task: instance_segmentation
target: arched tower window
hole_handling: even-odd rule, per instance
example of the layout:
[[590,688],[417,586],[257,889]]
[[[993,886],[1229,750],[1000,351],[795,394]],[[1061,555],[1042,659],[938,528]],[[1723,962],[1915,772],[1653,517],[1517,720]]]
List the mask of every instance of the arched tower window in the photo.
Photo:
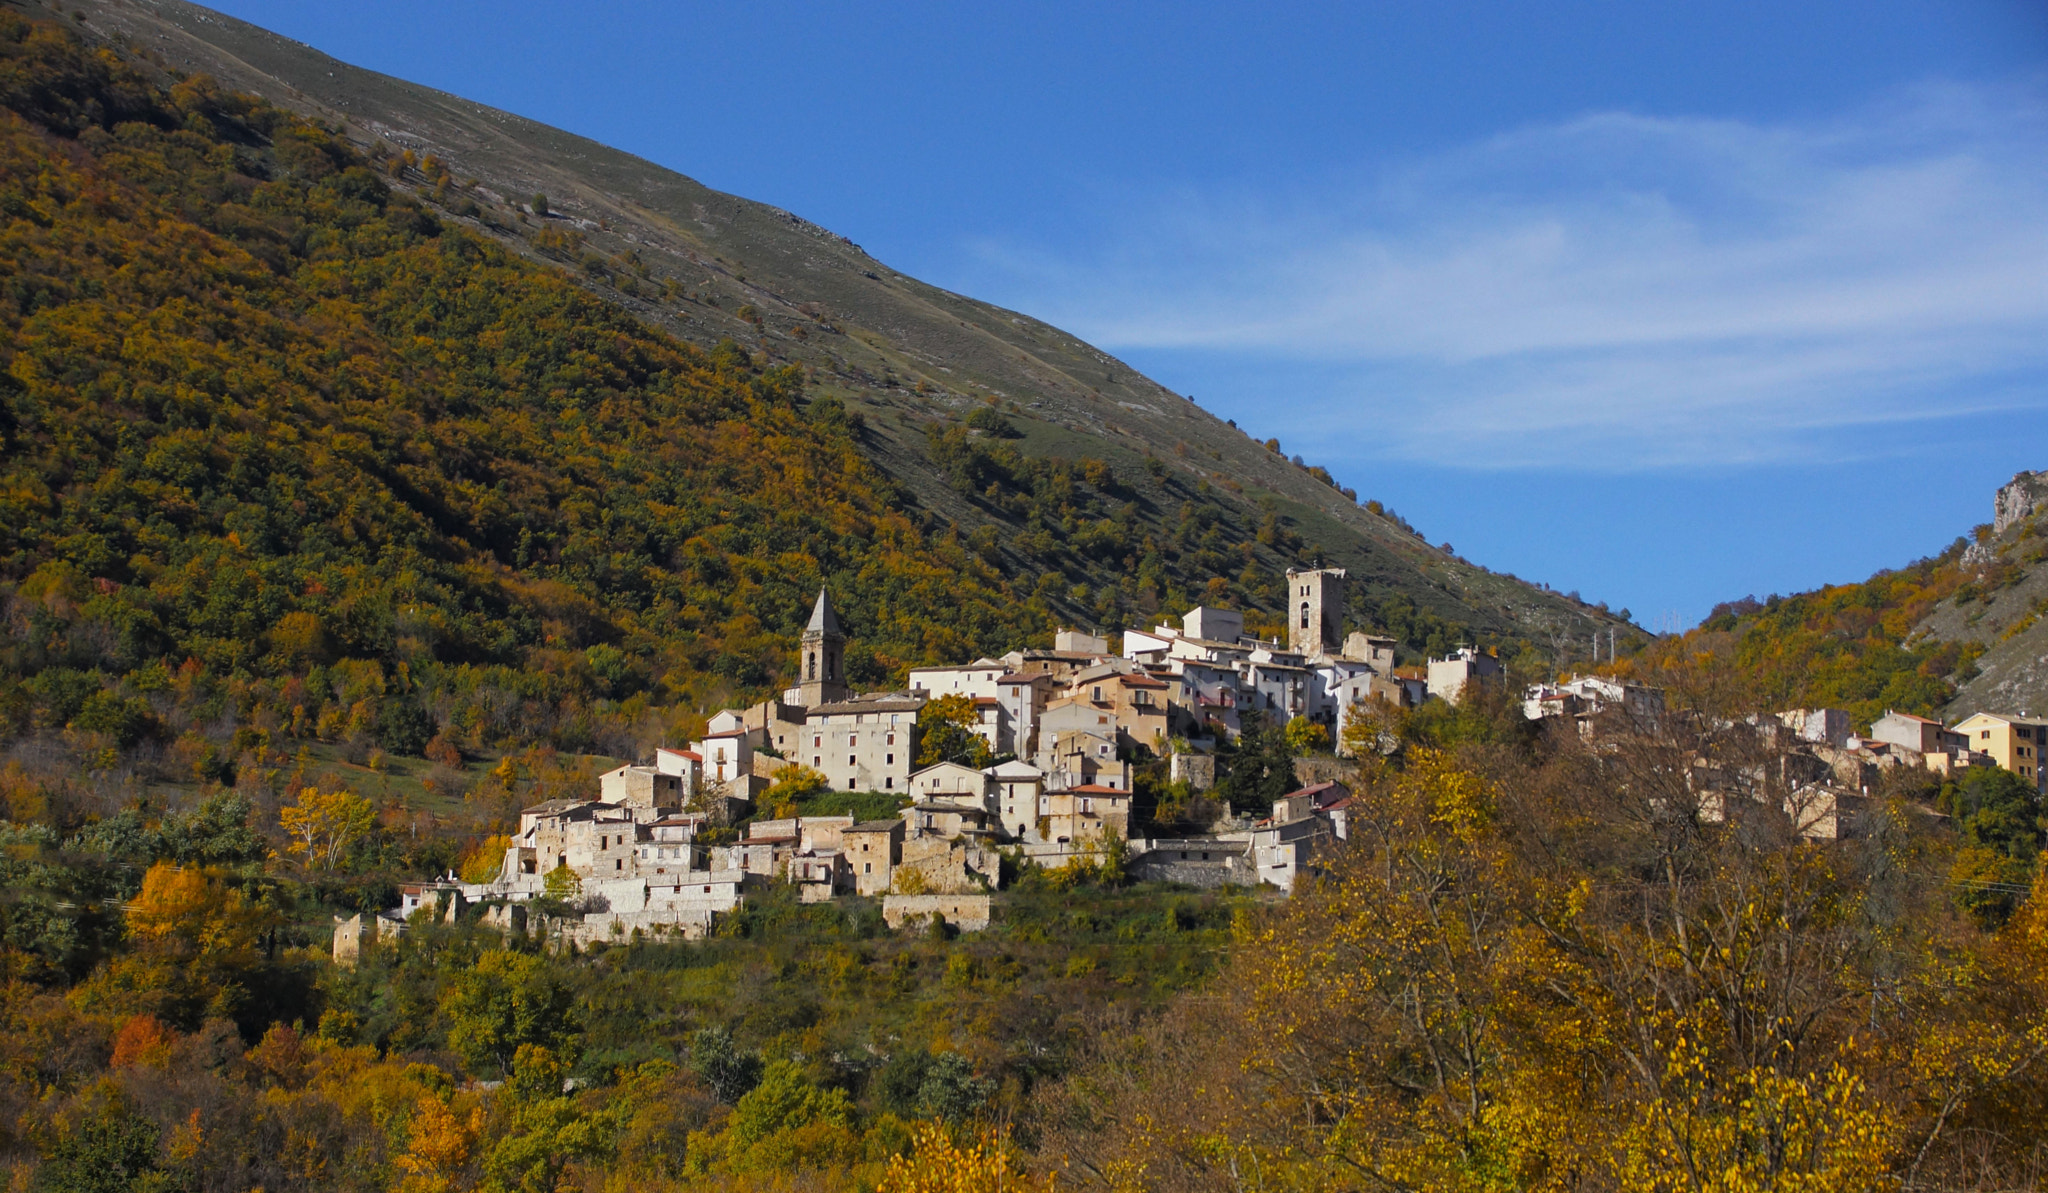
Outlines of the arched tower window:
[[1311,608],[1309,603],[1305,602],[1301,605],[1300,624],[1301,629],[1306,629],[1310,628],[1311,622]]
[[815,681],[817,678],[817,653],[814,651],[808,654],[807,659],[808,679]]

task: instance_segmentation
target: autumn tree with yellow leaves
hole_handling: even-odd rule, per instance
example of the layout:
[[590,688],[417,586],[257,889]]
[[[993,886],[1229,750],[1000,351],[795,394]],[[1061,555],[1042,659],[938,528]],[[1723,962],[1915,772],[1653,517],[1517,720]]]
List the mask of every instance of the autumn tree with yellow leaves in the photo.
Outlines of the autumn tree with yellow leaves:
[[368,799],[348,790],[322,791],[309,787],[299,791],[296,802],[279,809],[279,826],[289,839],[287,850],[309,867],[333,870],[350,845],[371,833],[376,827],[376,810]]
[[1714,786],[1720,774],[1762,775],[1771,800],[1790,789],[1770,773],[1783,760],[1753,736],[1708,725],[1657,729],[1592,746],[1562,735],[1531,754],[1482,741],[1440,751],[1412,746],[1359,776],[1345,842],[1290,902],[1241,920],[1229,972],[1243,976],[1234,987],[1184,999],[1157,1020],[1102,1026],[1097,1060],[1039,1098],[1044,1154],[1063,1156],[1077,1184],[1107,1189],[1364,1188],[1447,1190],[1843,1191],[1882,1188],[2036,1187],[2048,1158],[2048,897],[2035,897],[1999,932],[1982,934],[1945,889],[1947,839],[1912,807],[1874,800],[1852,839],[1808,840],[1774,807]]

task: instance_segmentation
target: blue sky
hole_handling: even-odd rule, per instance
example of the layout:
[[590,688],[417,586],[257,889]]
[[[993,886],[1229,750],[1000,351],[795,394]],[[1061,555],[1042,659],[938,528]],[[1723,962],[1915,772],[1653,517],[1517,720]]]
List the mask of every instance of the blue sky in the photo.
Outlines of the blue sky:
[[459,93],[615,144],[726,190],[782,206],[850,237],[899,270],[1057,322],[1382,501],[1472,560],[1630,609],[1645,625],[1691,624],[1719,600],[1851,580],[1932,552],[1989,515],[1992,490],[2019,469],[2048,467],[2048,8],[2037,0],[1751,4],[962,5],[315,3],[228,0],[219,7],[356,63]]

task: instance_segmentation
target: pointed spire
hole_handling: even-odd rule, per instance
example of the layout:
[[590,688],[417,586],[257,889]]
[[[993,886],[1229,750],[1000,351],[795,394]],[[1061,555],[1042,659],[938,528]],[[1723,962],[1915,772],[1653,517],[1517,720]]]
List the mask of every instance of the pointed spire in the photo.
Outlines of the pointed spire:
[[835,636],[844,636],[826,590],[821,586],[808,626],[805,631],[807,635],[820,634]]

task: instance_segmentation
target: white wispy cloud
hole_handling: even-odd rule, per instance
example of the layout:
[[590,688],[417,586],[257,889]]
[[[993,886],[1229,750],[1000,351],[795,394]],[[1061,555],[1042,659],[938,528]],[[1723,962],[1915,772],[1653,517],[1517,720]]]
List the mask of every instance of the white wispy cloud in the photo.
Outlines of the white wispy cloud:
[[1064,257],[996,243],[980,246],[981,263],[1030,308],[1112,349],[1188,352],[1213,361],[1269,366],[1286,394],[1275,421],[1358,451],[1485,467],[1572,466],[1628,469],[1788,460],[1842,449],[1867,430],[1995,410],[2048,412],[2048,85],[1930,86],[1833,120],[1777,125],[1608,113],[1514,132],[1306,195],[1188,195],[1132,204],[1104,220],[1099,244]]

